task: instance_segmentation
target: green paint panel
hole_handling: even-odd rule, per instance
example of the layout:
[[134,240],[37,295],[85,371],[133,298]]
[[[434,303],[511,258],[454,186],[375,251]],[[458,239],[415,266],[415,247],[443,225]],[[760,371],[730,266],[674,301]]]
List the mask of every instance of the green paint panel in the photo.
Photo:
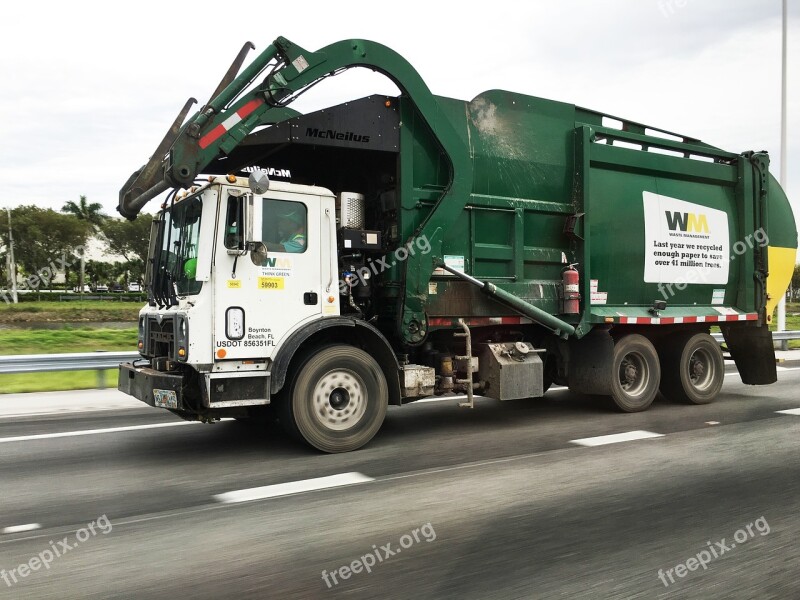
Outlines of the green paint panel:
[[[587,219],[593,244],[591,279],[599,279],[599,290],[608,292],[608,304],[651,305],[654,300],[666,300],[670,306],[679,305],[710,304],[714,289],[727,287],[726,284],[702,284],[699,271],[697,282],[680,289],[675,285],[659,287],[658,283],[644,283],[645,255],[649,250],[646,243],[644,225],[643,192],[647,191],[726,212],[728,216],[728,237],[731,246],[739,238],[738,227],[739,221],[735,216],[734,188],[700,182],[691,182],[607,169],[597,169],[592,172],[592,210]],[[739,272],[732,263],[727,286],[737,287]],[[688,284],[691,269],[686,267],[686,280]]]
[[[669,311],[713,311],[712,300],[724,288],[724,304],[752,313],[763,306],[763,290],[758,284],[759,248],[736,253],[733,245],[761,225],[772,227],[790,248],[797,245],[790,208],[781,190],[771,182],[766,205],[758,190],[757,164],[761,155],[730,154],[693,139],[678,140],[645,135],[646,127],[626,123],[623,130],[601,127],[602,115],[560,103],[497,90],[483,93],[471,102],[440,99],[458,138],[466,143],[472,164],[472,191],[460,216],[454,217],[443,234],[440,255],[464,256],[467,272],[556,315],[563,262],[578,263],[582,285],[582,336],[599,320],[596,311],[611,310],[616,305],[644,315],[655,300],[667,299]],[[676,268],[686,273],[686,283],[648,281],[644,269],[655,244],[645,236],[645,192],[688,203],[691,211],[649,211],[659,217],[677,219],[677,226],[700,227],[695,235],[683,235],[681,253],[698,254],[698,243],[713,247],[702,221],[689,226],[683,221],[704,218],[705,211],[722,211],[727,219],[727,246],[722,254],[731,255],[726,282],[694,280],[698,257],[677,258]],[[402,232],[412,236],[429,215],[442,207],[435,204],[447,186],[447,159],[428,130],[416,130],[413,105],[406,101],[401,150],[402,182],[413,182],[410,189],[403,190]],[[426,301],[429,315],[494,316],[509,313],[507,309],[476,299],[447,277],[432,276],[443,287]],[[605,306],[591,306],[590,280],[599,280],[598,290],[607,294]],[[564,233],[568,217],[576,215],[575,236]],[[718,259],[708,250],[706,256],[718,266],[725,263]],[[762,220],[758,207],[769,206]]]

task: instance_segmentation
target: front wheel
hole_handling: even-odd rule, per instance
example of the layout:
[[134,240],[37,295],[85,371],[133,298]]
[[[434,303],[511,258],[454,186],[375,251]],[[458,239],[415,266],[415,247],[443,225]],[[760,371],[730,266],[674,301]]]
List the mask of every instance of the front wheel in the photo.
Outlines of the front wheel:
[[362,350],[348,346],[338,345],[324,348],[311,355],[302,365],[281,405],[281,421],[289,433],[302,439],[310,445],[322,451],[333,453],[355,450],[369,442],[381,427],[387,410],[388,388],[385,376],[374,358]]
[[659,390],[660,372],[660,366],[657,353],[652,343],[642,335],[633,334],[622,337],[615,343],[613,353],[611,385],[611,396],[616,407],[625,412],[637,412],[646,410],[651,405]]
[[711,336],[705,333],[699,333],[687,338],[681,337],[667,341],[667,345],[663,350],[661,358],[662,368],[662,377],[661,390],[664,396],[671,400],[694,404],[706,404],[712,402],[722,388],[724,377],[724,359],[719,343]]

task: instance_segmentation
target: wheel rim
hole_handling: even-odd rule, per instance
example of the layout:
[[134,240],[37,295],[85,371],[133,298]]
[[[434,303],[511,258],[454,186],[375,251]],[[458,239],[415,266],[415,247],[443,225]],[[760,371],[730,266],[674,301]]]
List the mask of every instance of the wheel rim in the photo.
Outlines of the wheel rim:
[[353,371],[342,369],[327,372],[319,381],[313,390],[312,405],[312,413],[319,423],[329,430],[340,431],[348,429],[357,424],[365,414],[367,404],[366,387],[361,378]]
[[715,364],[711,353],[705,349],[697,349],[691,355],[687,364],[689,381],[696,391],[705,391],[712,387],[715,377]]
[[630,352],[624,356],[620,364],[618,375],[620,386],[626,394],[633,397],[641,395],[646,390],[649,380],[649,368],[646,360],[641,354],[634,352]]

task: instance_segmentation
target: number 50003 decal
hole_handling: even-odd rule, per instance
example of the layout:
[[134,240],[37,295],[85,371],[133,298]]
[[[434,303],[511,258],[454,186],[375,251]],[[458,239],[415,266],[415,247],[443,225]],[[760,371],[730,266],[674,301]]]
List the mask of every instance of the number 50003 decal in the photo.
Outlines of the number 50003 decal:
[[279,290],[284,289],[284,278],[280,277],[258,277],[258,289],[267,290]]

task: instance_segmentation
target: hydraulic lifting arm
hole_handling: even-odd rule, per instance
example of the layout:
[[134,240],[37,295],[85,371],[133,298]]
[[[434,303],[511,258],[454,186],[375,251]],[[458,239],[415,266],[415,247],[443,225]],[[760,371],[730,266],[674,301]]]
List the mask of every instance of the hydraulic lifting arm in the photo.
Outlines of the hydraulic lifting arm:
[[[439,144],[450,166],[449,184],[414,236],[424,236],[431,242],[431,253],[413,257],[414,265],[408,263],[404,307],[400,328],[409,343],[419,343],[427,334],[424,307],[427,296],[427,285],[435,264],[441,260],[441,234],[463,209],[470,195],[472,168],[468,148],[442,113],[438,102],[414,68],[400,55],[383,45],[365,40],[347,40],[334,43],[316,52],[309,52],[280,36],[236,77],[250,43],[243,48],[207,105],[181,125],[195,100],[189,100],[147,164],[133,174],[120,191],[118,211],[127,219],[134,219],[148,201],[170,188],[191,186],[198,175],[216,158],[229,153],[256,127],[280,122],[299,114],[287,107],[296,97],[321,80],[351,67],[364,67],[383,73],[397,85],[411,101]],[[264,72],[263,81],[247,92]]]
[[[230,152],[256,127],[280,122],[299,114],[287,107],[296,97],[321,80],[351,67],[361,66],[383,73],[398,85],[408,96],[438,141],[451,163],[452,175],[456,175],[459,168],[470,169],[468,155],[452,126],[440,113],[438,103],[415,69],[401,56],[381,44],[364,40],[347,40],[334,43],[316,52],[307,51],[284,38],[278,38],[234,79],[233,75],[241,65],[250,43],[246,44],[218,87],[214,98],[181,126],[195,100],[189,99],[147,164],[133,174],[120,191],[118,211],[127,219],[134,219],[147,202],[167,189],[190,186],[206,166],[219,156]],[[264,81],[249,92],[244,93],[265,70]],[[451,176],[451,190],[460,187],[455,183],[464,179]],[[463,187],[468,194],[468,186],[466,182]]]

